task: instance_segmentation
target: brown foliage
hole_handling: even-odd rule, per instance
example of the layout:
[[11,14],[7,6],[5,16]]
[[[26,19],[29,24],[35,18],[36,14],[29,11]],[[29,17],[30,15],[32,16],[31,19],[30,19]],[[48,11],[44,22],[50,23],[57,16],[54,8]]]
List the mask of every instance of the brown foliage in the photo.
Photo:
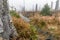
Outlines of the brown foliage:
[[[59,29],[60,31],[60,17],[58,16],[59,17],[51,16],[43,16],[35,15],[32,17],[30,17],[32,21],[30,22],[34,25],[37,25],[38,28],[38,26],[41,27],[40,24],[41,26],[41,22],[45,22],[46,23],[46,27],[44,24],[43,30],[45,31],[45,30],[50,32],[51,33],[52,32],[54,36],[59,35],[60,36],[59,32],[60,33]],[[51,28],[52,28],[52,29],[51,30]],[[46,30],[47,29],[49,30]]]
[[15,27],[19,27],[29,29],[29,23],[24,22],[21,18],[19,18],[13,17],[12,19],[15,26]]
[[27,38],[30,36],[30,27],[29,23],[24,22],[21,18],[12,17],[13,23],[16,28],[20,38],[21,37],[24,38],[22,37]]
[[20,18],[12,17],[13,23],[16,28],[19,35],[20,36],[16,39],[20,39],[24,40],[27,39],[25,40],[30,39],[34,39],[35,40],[36,39],[37,31],[36,33],[36,28],[23,20]]

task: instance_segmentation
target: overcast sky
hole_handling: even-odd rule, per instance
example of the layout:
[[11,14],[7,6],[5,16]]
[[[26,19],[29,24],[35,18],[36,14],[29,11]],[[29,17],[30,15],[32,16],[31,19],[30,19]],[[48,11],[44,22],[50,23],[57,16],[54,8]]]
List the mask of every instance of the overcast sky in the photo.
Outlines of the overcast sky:
[[24,4],[27,11],[28,10],[33,10],[34,6],[35,8],[36,2],[38,5],[39,10],[40,9],[44,7],[43,6],[47,3],[48,3],[50,7],[51,5],[51,1],[53,2],[53,8],[55,8],[55,6],[56,0],[13,0],[8,0],[10,6],[13,6],[19,10],[23,7],[24,7]]

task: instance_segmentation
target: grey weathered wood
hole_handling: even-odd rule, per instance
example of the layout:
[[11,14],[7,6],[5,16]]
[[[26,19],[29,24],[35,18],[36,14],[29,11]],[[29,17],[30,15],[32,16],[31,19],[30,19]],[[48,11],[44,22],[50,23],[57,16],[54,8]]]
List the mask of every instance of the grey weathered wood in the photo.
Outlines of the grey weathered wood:
[[[2,36],[4,40],[7,39],[5,40],[9,40],[10,37],[8,37],[12,34],[14,36],[18,35],[17,34],[15,27],[14,27],[10,21],[10,19],[11,19],[9,15],[10,15],[9,12],[8,7],[7,0],[0,0],[0,16],[1,20],[0,20],[3,24],[3,29],[1,29],[5,31],[1,32]],[[0,26],[0,28],[1,28],[1,27]]]

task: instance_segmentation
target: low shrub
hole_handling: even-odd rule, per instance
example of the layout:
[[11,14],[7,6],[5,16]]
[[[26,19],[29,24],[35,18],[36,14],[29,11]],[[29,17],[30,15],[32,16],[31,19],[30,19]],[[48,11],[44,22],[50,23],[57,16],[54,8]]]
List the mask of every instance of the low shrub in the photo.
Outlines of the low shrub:
[[13,16],[19,18],[21,17],[14,11],[12,9],[10,12],[11,16]]
[[37,33],[36,28],[28,23],[27,23],[23,20],[20,18],[12,17],[13,23],[16,28],[19,35],[19,39],[22,38],[28,39],[31,40],[29,39],[33,40],[37,40]]

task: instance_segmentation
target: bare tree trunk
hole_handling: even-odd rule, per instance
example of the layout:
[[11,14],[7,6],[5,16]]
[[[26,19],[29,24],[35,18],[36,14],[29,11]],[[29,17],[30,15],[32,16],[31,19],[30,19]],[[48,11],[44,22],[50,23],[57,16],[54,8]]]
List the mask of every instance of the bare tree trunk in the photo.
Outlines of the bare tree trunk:
[[[11,22],[10,24],[10,19],[9,14],[10,16],[7,3],[7,0],[2,0],[3,2],[2,6],[3,4],[2,10],[3,8],[2,12],[4,12],[0,14],[2,15],[1,18],[3,24],[4,32],[2,34],[3,39],[5,40],[9,40],[10,38],[11,33],[12,34],[15,35],[17,34],[16,30],[14,26],[13,26]],[[15,33],[16,33],[16,34],[15,34]]]

